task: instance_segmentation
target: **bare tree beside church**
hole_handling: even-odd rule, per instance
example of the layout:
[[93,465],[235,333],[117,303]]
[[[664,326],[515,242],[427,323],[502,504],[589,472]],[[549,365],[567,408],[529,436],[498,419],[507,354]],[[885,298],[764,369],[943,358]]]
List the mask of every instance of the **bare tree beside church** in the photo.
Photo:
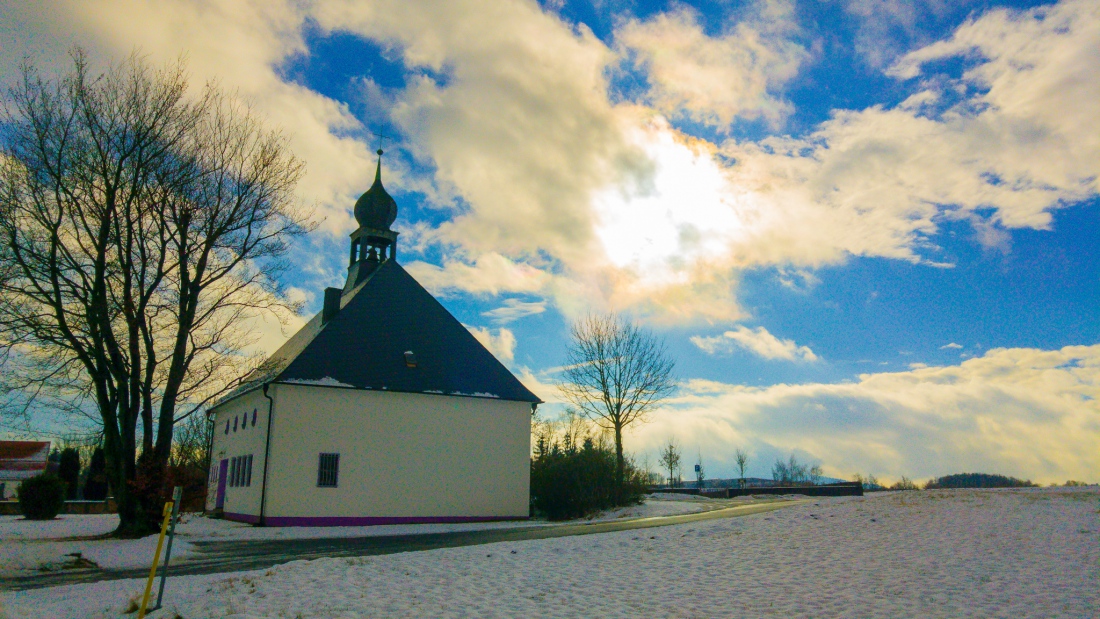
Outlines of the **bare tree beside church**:
[[102,432],[108,479],[119,504],[119,535],[142,535],[156,526],[176,424],[216,399],[259,363],[257,356],[245,353],[255,336],[248,324],[263,312],[292,309],[277,282],[290,239],[307,231],[308,219],[291,195],[303,169],[278,134],[265,130],[254,115],[209,84],[198,97],[189,97],[187,77],[180,63],[156,71],[136,55],[98,75],[91,75],[83,52],[75,50],[72,71],[58,80],[44,79],[29,65],[9,92],[0,149],[0,343],[3,351],[4,390],[26,411],[44,403],[64,406],[74,424],[92,419],[92,432]]
[[650,333],[616,315],[587,315],[572,325],[564,383],[560,387],[567,400],[584,416],[600,427],[613,433],[616,457],[615,485],[621,489],[624,481],[625,467],[622,439],[623,430],[633,424],[644,421],[647,414],[675,389],[672,373],[674,363],[661,342]]

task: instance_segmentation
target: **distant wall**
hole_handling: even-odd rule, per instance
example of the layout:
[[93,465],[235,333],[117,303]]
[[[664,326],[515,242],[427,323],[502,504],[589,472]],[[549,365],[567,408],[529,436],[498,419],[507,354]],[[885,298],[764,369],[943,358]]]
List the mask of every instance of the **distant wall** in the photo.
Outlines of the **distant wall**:
[[863,496],[862,485],[858,482],[844,482],[835,484],[811,486],[780,486],[737,488],[704,489],[690,488],[655,489],[656,492],[705,496],[709,498],[731,498],[740,496],[761,495],[778,495],[799,494],[807,496]]

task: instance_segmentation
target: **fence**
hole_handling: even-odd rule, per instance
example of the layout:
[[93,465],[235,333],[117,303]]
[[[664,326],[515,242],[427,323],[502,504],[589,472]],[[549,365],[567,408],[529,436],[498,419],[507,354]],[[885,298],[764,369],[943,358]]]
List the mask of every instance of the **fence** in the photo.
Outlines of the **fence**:
[[842,482],[833,484],[810,486],[773,486],[741,488],[718,488],[708,489],[688,488],[655,488],[654,491],[659,492],[690,495],[697,495],[709,498],[732,498],[740,496],[759,495],[778,495],[799,494],[807,496],[863,496],[863,488],[859,482]]

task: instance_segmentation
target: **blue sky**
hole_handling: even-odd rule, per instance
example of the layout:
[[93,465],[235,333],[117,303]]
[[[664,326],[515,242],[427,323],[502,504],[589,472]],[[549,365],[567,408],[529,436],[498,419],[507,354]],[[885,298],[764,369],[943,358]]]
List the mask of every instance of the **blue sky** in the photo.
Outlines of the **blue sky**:
[[[890,479],[983,470],[1050,482],[1097,477],[1100,436],[1100,253],[1096,239],[1100,214],[1100,11],[1094,2],[1027,3],[776,0],[756,2],[497,1],[80,3],[42,15],[13,4],[3,9],[14,45],[0,53],[5,80],[26,53],[42,67],[64,67],[64,50],[77,43],[106,60],[139,48],[158,63],[186,54],[195,82],[216,78],[280,126],[309,168],[299,195],[316,207],[321,226],[294,251],[297,268],[284,283],[317,311],[323,287],[342,284],[352,204],[372,179],[376,130],[390,135],[383,164],[386,186],[399,203],[400,261],[544,400],[547,416],[561,410],[554,388],[569,322],[588,311],[622,311],[664,338],[676,362],[682,392],[627,437],[626,448],[640,458],[671,437],[707,464],[711,476],[729,476],[735,446],[749,448],[751,473],[764,475],[775,458],[794,453],[839,477],[871,473]],[[260,323],[266,350],[290,334]]]

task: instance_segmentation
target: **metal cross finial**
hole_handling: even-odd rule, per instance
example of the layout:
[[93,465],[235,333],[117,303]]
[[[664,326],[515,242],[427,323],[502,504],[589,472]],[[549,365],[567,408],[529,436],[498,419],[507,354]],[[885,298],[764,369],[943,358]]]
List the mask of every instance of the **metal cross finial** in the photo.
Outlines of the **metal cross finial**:
[[392,139],[392,136],[385,134],[380,130],[376,132],[372,132],[372,134],[379,138],[379,145],[377,151],[377,155],[383,155],[383,148],[384,139]]

